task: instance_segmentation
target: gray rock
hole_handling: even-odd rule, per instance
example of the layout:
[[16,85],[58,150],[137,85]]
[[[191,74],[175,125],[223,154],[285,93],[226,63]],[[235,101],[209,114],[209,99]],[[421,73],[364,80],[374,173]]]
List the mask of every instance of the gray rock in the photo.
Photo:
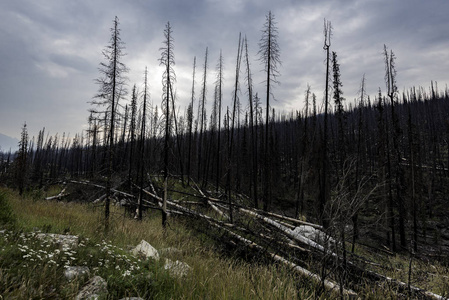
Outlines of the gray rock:
[[103,294],[107,294],[107,283],[104,279],[99,276],[94,276],[94,277],[90,279],[88,283],[83,287],[76,297],[75,300],[83,300],[90,299],[88,300],[95,299],[99,299],[99,296]]
[[189,265],[183,262],[177,260],[175,261],[169,260],[171,259],[165,259],[164,269],[169,271],[170,275],[174,277],[183,277],[187,275],[190,272],[191,268]]
[[83,276],[88,276],[89,274],[89,268],[85,266],[68,266],[64,271],[64,275],[66,278],[66,279],[70,281],[76,278]]
[[135,256],[139,256],[139,255],[143,256],[147,258],[152,258],[156,260],[159,260],[159,254],[157,250],[147,242],[144,240],[143,240],[130,252]]

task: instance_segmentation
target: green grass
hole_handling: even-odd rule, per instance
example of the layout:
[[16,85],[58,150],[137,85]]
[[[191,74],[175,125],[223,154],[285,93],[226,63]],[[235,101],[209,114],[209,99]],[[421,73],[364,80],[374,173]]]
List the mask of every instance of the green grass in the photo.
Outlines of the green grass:
[[[412,258],[411,278],[410,284],[416,287],[432,292],[441,296],[448,297],[449,295],[449,269],[445,263],[433,260],[424,261],[416,258]],[[372,254],[363,247],[357,246],[355,252],[359,255],[369,258],[373,262],[381,265],[385,267],[378,267],[370,265],[367,265],[367,269],[369,269],[383,275],[403,282],[408,284],[410,257],[406,254],[383,255],[380,253]]]
[[[69,261],[69,254],[65,253],[56,255],[57,246],[42,244],[32,238],[36,230],[54,233],[69,233],[79,236],[82,246],[77,248],[73,254],[73,265],[87,265],[90,269],[90,276],[99,275],[106,279],[108,283],[109,296],[114,299],[129,296],[140,296],[144,298],[161,299],[295,299],[313,298],[313,293],[308,286],[298,288],[296,278],[285,268],[261,264],[249,263],[237,258],[225,257],[216,250],[211,242],[204,243],[204,239],[193,233],[180,221],[171,218],[169,228],[163,233],[159,212],[149,212],[143,221],[139,222],[125,217],[121,208],[111,207],[111,230],[105,235],[102,225],[103,208],[91,205],[40,200],[25,197],[21,198],[16,194],[8,190],[3,190],[16,216],[16,229],[8,232],[8,238],[3,240],[0,245],[0,295],[6,298],[41,298],[68,299],[73,298],[88,278],[81,278],[70,283],[62,276],[64,267]],[[143,238],[158,249],[172,247],[182,251],[164,254],[160,261],[140,261],[129,255],[127,249],[139,243]],[[190,275],[182,278],[171,278],[162,266],[165,258],[183,261],[192,267]],[[133,272],[128,276],[122,276],[132,266]],[[34,253],[41,253],[41,259],[36,258]],[[31,253],[19,250],[33,249]]]
[[[0,189],[0,205],[3,213],[0,217],[0,230],[6,228],[2,238],[0,233],[0,298],[33,299],[72,299],[89,278],[83,277],[68,282],[62,274],[66,265],[89,266],[90,276],[99,275],[108,281],[109,298],[118,299],[127,296],[138,296],[151,299],[329,299],[338,298],[338,294],[319,293],[319,287],[309,279],[294,274],[286,267],[268,263],[264,258],[247,260],[224,253],[209,236],[192,229],[192,220],[169,218],[169,225],[166,231],[162,229],[160,211],[148,211],[141,222],[126,217],[122,208],[111,206],[111,219],[109,233],[103,231],[103,206],[71,202],[45,201],[44,197],[60,193],[60,187],[53,187],[38,198],[34,192],[22,198],[9,189]],[[444,296],[449,294],[449,270],[442,263],[413,260],[412,284]],[[356,253],[390,268],[386,269],[367,265],[370,270],[407,282],[409,257],[400,255],[389,256],[371,252],[361,246],[356,246]],[[69,253],[50,243],[36,240],[36,231],[55,233],[67,233],[79,236],[81,244]],[[396,292],[386,283],[376,283],[364,282],[356,290],[364,299],[388,299],[397,297]],[[143,239],[159,250],[170,247],[181,250],[173,252],[161,252],[161,261],[141,260],[129,255],[129,250]],[[166,258],[185,262],[193,268],[187,277],[173,279],[162,266]]]

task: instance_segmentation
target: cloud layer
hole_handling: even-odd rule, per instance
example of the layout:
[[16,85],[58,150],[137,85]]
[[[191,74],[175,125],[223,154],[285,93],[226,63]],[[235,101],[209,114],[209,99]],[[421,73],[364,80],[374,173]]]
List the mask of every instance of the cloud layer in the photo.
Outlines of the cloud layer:
[[278,42],[281,48],[280,85],[273,90],[276,100],[272,105],[279,111],[301,110],[307,83],[321,102],[324,88],[325,56],[323,49],[323,19],[331,20],[334,29],[331,50],[337,52],[341,68],[344,96],[351,102],[357,95],[362,77],[365,73],[368,94],[374,95],[379,87],[384,89],[382,52],[384,43],[397,55],[398,86],[400,90],[414,86],[428,87],[431,80],[438,81],[441,90],[449,80],[449,17],[449,2],[444,0],[407,0],[389,1],[385,0],[291,1],[224,0],[112,1],[67,1],[47,0],[43,1],[19,0],[0,2],[0,88],[1,92],[0,132],[18,138],[22,124],[26,121],[32,136],[44,127],[51,134],[66,132],[73,136],[85,129],[90,101],[98,89],[93,80],[99,76],[98,67],[102,59],[102,49],[108,44],[113,18],[119,16],[122,39],[126,45],[125,63],[129,68],[129,85],[142,86],[144,68],[148,66],[151,100],[154,105],[160,105],[162,68],[158,61],[163,39],[163,30],[168,20],[172,26],[175,45],[178,105],[183,109],[189,101],[193,58],[197,56],[197,74],[201,74],[205,49],[209,48],[208,102],[212,102],[213,83],[215,79],[215,67],[221,50],[224,56],[225,70],[225,106],[230,104],[239,32],[247,36],[256,91],[263,95],[263,67],[257,59],[258,44],[267,11],[272,10],[279,30]]

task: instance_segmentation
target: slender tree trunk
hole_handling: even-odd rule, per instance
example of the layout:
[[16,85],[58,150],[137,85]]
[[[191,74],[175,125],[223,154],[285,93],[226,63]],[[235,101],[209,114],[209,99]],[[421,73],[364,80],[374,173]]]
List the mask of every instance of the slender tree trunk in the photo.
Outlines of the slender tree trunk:
[[[363,75],[361,86],[361,91],[359,108],[357,136],[357,148],[356,167],[355,182],[354,187],[357,191],[359,184],[360,171],[361,157],[361,141],[362,137],[363,115],[364,104],[365,90],[365,75]],[[352,217],[353,228],[352,241],[352,245],[351,252],[354,253],[355,249],[355,244],[358,237],[358,211],[356,211]]]
[[205,116],[206,88],[207,70],[208,48],[206,48],[205,59],[204,67],[203,80],[202,94],[201,103],[200,108],[201,106],[200,116],[201,114],[200,125],[200,130],[198,147],[198,161],[197,165],[198,171],[197,169],[198,174],[197,179],[200,180],[201,176],[202,157],[203,139],[203,135]]
[[219,189],[221,174],[221,168],[220,170],[221,163],[220,159],[221,143],[221,124],[222,96],[223,74],[223,63],[222,52],[220,51],[219,67],[218,90],[218,115],[217,140],[216,163],[216,192],[218,193]]
[[324,49],[326,52],[326,74],[325,93],[324,122],[323,135],[322,146],[321,167],[320,178],[319,201],[319,211],[321,223],[326,227],[328,226],[328,222],[325,213],[325,206],[327,201],[329,192],[328,181],[329,174],[328,173],[328,156],[327,152],[328,144],[328,113],[329,91],[329,74],[330,54],[329,50],[330,46],[331,29],[332,29],[330,22],[325,21],[324,30],[325,36]]
[[416,254],[417,250],[418,235],[417,228],[417,209],[416,200],[415,177],[415,164],[414,149],[413,132],[413,128],[411,110],[409,103],[409,116],[408,120],[409,134],[410,167],[411,177],[411,187],[412,191],[411,196],[412,209],[413,227],[413,237],[412,244],[413,250]]
[[138,204],[138,220],[142,220],[143,206],[143,200],[144,178],[144,165],[145,167],[144,159],[145,147],[146,131],[146,127],[147,93],[147,68],[145,68],[145,83],[144,92],[143,105],[141,121],[140,146],[140,164],[139,162],[140,170],[140,192]]
[[[113,167],[113,156],[114,134],[115,117],[116,99],[116,82],[117,62],[117,45],[117,34],[114,34],[113,48],[114,47],[113,55],[114,55],[113,62],[112,93],[112,98],[111,109],[109,138],[108,149],[108,172],[106,186],[105,214],[105,231],[107,232],[109,229],[110,202],[111,198],[111,186]],[[116,20],[115,24],[115,33],[118,30]]]
[[232,154],[233,150],[234,131],[235,121],[235,117],[237,109],[239,77],[241,60],[242,51],[241,40],[241,34],[239,34],[239,38],[237,58],[236,67],[236,73],[234,90],[233,101],[233,107],[231,123],[230,128],[229,147],[228,151],[227,176],[227,182],[226,186],[228,202],[229,206],[230,220],[232,224],[233,221],[233,213],[231,191],[231,180],[232,176],[231,176],[233,160]]
[[259,206],[258,199],[258,182],[257,177],[258,173],[258,169],[257,142],[256,129],[255,131],[254,119],[255,119],[253,99],[253,91],[251,74],[250,67],[248,49],[247,40],[245,36],[245,54],[247,70],[247,74],[248,94],[250,114],[249,117],[249,122],[251,138],[252,167],[251,169],[253,193],[252,193],[254,201],[254,205],[257,210]]
[[195,81],[196,61],[196,57],[194,57],[193,69],[192,82],[191,101],[190,105],[190,109],[188,112],[189,137],[188,148],[187,172],[187,176],[188,176],[187,180],[187,184],[190,184],[191,168],[191,163],[192,157],[191,153],[192,147],[192,137],[193,117],[193,109],[195,93]]
[[269,127],[270,120],[269,116],[270,108],[270,93],[271,67],[271,54],[272,32],[272,23],[271,20],[268,24],[268,37],[267,41],[268,45],[267,47],[268,51],[267,56],[267,62],[266,87],[266,106],[265,129],[265,137],[264,167],[265,165],[264,172],[264,203],[263,207],[264,211],[268,211],[270,205],[270,201],[269,197],[270,193],[270,177],[269,162],[270,158],[269,149],[269,139],[270,135],[269,133],[270,125]]

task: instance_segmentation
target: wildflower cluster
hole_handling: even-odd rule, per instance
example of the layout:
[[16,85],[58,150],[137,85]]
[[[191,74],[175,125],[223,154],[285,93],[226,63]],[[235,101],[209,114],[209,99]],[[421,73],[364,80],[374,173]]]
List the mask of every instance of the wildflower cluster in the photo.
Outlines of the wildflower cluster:
[[[87,238],[46,234],[38,232],[25,233],[2,230],[0,234],[0,271],[9,276],[0,276],[0,295],[23,286],[26,281],[27,290],[32,291],[43,290],[42,286],[48,286],[49,291],[46,297],[55,298],[71,298],[79,287],[76,281],[69,280],[63,276],[66,270],[76,267],[87,267],[91,276],[97,275],[108,279],[108,285],[119,295],[125,294],[129,291],[137,288],[147,290],[149,285],[148,278],[148,265],[129,254],[123,249],[113,245],[109,242],[103,241],[97,243]],[[24,298],[34,298],[34,294],[27,294]],[[70,238],[76,239],[76,243],[70,240]],[[54,294],[57,289],[59,295]],[[37,297],[43,297],[40,293]],[[84,278],[78,280],[88,280]]]
[[131,276],[141,269],[142,264],[139,259],[132,257],[121,248],[103,240],[99,243],[94,243],[88,238],[81,239],[77,245],[73,247],[69,247],[55,243],[53,239],[42,238],[42,234],[37,232],[25,233],[17,233],[2,231],[3,238],[0,244],[0,257],[4,254],[9,253],[12,265],[16,265],[22,268],[29,268],[38,265],[48,268],[67,268],[70,266],[88,266],[94,275],[105,275],[105,274],[123,277]]
[[[134,274],[141,269],[141,262],[137,258],[131,257],[127,254],[125,254],[125,250],[110,243],[103,240],[99,243],[95,243],[94,247],[99,250],[94,254],[89,252],[88,256],[91,260],[90,264],[95,272],[107,272],[124,277]],[[96,257],[93,256],[96,254]]]
[[17,233],[5,231],[3,234],[3,243],[0,254],[4,259],[5,263],[10,257],[10,266],[18,266],[24,268],[29,268],[30,266],[41,265],[46,265],[47,267],[58,266],[59,249],[49,241],[36,239],[36,232],[28,233]]

